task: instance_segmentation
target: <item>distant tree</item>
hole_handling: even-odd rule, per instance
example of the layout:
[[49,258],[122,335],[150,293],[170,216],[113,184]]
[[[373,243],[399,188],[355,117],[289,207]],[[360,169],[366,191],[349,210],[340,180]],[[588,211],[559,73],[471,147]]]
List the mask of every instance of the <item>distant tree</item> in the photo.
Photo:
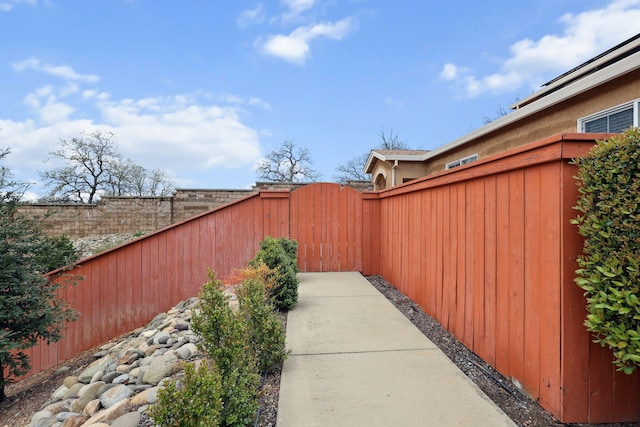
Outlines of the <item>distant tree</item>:
[[509,114],[509,111],[502,106],[499,106],[496,110],[496,116],[492,118],[493,117],[485,116],[483,119],[483,125],[486,125],[493,122],[494,121]]
[[257,170],[257,174],[258,178],[269,182],[313,182],[320,178],[321,174],[312,168],[313,162],[308,149],[296,146],[292,141],[285,141],[280,148],[269,153],[260,163]]
[[390,130],[388,136],[386,133],[384,128],[381,128],[378,133],[378,135],[380,138],[380,142],[377,148],[387,150],[408,150],[410,149],[407,144],[402,141],[398,140],[398,135],[393,133],[393,129]]
[[[345,184],[349,181],[368,181],[371,179],[370,174],[364,174],[364,168],[371,152],[366,152],[349,160],[342,164],[338,165],[334,179],[340,183]],[[408,145],[398,139],[398,135],[393,133],[392,128],[387,135],[385,128],[381,128],[378,133],[380,140],[378,145],[373,149],[396,150],[409,150]]]
[[126,160],[115,164],[110,172],[111,178],[105,190],[105,195],[114,196],[165,196],[171,194],[175,189],[173,182],[167,173],[158,169],[154,170],[149,170],[137,164],[130,160]]
[[366,181],[370,180],[370,175],[363,172],[370,153],[364,153],[359,156],[357,156],[336,167],[336,173],[333,179],[340,183],[345,184],[349,181]]
[[[19,200],[27,189],[27,185],[16,181],[9,168],[3,165],[0,165],[0,203],[11,200]],[[11,153],[10,148],[0,148],[0,162]]]
[[[47,252],[56,250],[56,245],[42,233],[39,220],[20,213],[17,209],[24,185],[14,180],[9,169],[1,165],[0,193],[3,197],[0,201],[0,402],[5,399],[5,386],[13,381],[14,377],[26,374],[30,368],[29,356],[24,352],[41,340],[47,343],[58,341],[67,322],[75,319],[75,313],[58,295],[58,285],[43,277],[41,273],[50,267],[49,263],[57,254]],[[0,161],[10,153],[9,149],[2,149],[0,153]]]
[[64,165],[39,173],[46,184],[51,189],[46,199],[52,201],[92,203],[102,195],[109,196],[164,196],[172,193],[174,186],[167,174],[158,170],[150,171],[128,159],[124,159],[117,150],[113,131],[96,131],[90,134],[82,133],[80,137],[69,140],[61,140],[59,149],[50,153],[50,158],[62,161]]

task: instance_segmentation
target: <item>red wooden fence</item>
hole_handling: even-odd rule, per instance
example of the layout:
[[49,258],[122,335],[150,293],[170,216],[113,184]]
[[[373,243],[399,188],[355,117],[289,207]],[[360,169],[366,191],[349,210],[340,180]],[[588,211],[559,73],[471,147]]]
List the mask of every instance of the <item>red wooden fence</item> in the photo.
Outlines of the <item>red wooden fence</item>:
[[637,374],[629,376],[613,371],[612,352],[592,343],[583,325],[586,314],[583,293],[574,283],[577,256],[581,251],[582,240],[569,221],[576,216],[577,187],[573,176],[577,171],[568,160],[583,155],[593,144],[593,136],[577,135],[555,136],[457,170],[443,173],[380,194],[382,222],[380,228],[382,247],[379,273],[415,301],[468,347],[504,375],[520,383],[527,393],[564,422],[587,422],[640,421],[639,385]]
[[583,325],[585,305],[581,290],[573,283],[577,255],[581,252],[582,241],[570,221],[577,198],[576,170],[567,160],[584,154],[593,143],[595,135],[575,134],[554,136],[500,155],[382,192],[359,193],[335,184],[313,184],[294,191],[265,191],[195,217],[99,255],[83,260],[74,271],[86,278],[75,287],[66,288],[66,298],[80,311],[80,320],[69,325],[65,339],[55,345],[35,347],[31,353],[35,371],[50,367],[102,342],[140,326],[178,301],[197,294],[209,268],[221,275],[246,264],[266,235],[291,237],[298,241],[300,271],[361,271],[365,274],[381,274],[451,331],[472,350],[506,376],[520,383],[526,392],[564,422],[640,421],[639,375],[625,376],[614,371],[611,352],[592,343]]

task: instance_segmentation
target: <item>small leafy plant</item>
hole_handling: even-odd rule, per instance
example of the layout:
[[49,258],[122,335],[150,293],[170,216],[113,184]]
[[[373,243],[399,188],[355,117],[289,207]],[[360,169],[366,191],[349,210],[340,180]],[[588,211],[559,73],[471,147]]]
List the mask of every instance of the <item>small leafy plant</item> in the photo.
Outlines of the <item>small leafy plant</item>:
[[260,379],[258,372],[256,354],[250,344],[250,333],[247,320],[242,316],[233,312],[228,304],[230,297],[224,293],[222,282],[216,279],[215,273],[209,272],[210,280],[204,285],[200,295],[200,313],[195,315],[192,320],[193,330],[204,338],[201,347],[213,360],[220,371],[222,388],[221,397],[223,404],[220,426],[246,426],[254,419],[257,409],[258,387]]
[[262,262],[273,271],[273,287],[270,291],[270,295],[276,307],[281,310],[285,310],[291,308],[298,301],[298,289],[299,281],[297,277],[298,270],[297,263],[297,242],[285,238],[277,239],[267,236],[260,244],[260,249],[254,258],[248,265],[255,266]]
[[638,296],[640,288],[640,130],[631,129],[624,133],[599,142],[592,149],[586,157],[573,161],[580,168],[577,176],[580,195],[576,209],[581,213],[571,222],[578,225],[580,234],[585,237],[583,253],[577,260],[580,267],[577,271],[576,283],[585,291],[588,313],[585,325],[595,338],[594,342],[613,349],[616,367],[627,374],[634,372],[640,362],[640,300]]
[[162,427],[207,427],[221,425],[223,408],[222,391],[222,378],[216,364],[203,359],[197,368],[193,363],[186,364],[184,370],[184,378],[168,381],[158,390],[158,402],[150,408],[149,414],[156,424]]
[[238,291],[238,296],[240,307],[240,313],[247,322],[249,331],[249,338],[253,349],[256,353],[259,370],[268,372],[278,367],[288,355],[285,346],[285,332],[274,306],[268,300],[264,282],[257,278],[252,278],[244,280]]

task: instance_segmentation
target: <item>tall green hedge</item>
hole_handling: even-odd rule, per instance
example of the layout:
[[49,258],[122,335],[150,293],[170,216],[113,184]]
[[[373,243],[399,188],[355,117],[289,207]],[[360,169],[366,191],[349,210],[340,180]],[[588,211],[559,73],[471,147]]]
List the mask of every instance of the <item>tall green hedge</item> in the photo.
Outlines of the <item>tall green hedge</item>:
[[615,358],[614,363],[620,371],[631,374],[640,363],[640,145],[640,130],[631,129],[624,133],[598,142],[584,158],[573,160],[580,168],[577,176],[580,195],[576,209],[581,213],[572,222],[578,225],[580,234],[585,237],[583,253],[579,258],[576,282],[584,291],[587,302],[588,315],[585,324],[588,330],[593,333],[594,341],[613,350]]
[[298,299],[298,289],[299,281],[297,277],[298,270],[297,261],[297,250],[298,246],[296,241],[284,238],[278,239],[268,236],[260,243],[260,248],[253,260],[249,262],[250,265],[255,266],[262,262],[274,271],[275,286],[271,289],[270,294],[276,307],[281,310],[285,310],[289,309],[295,305]]

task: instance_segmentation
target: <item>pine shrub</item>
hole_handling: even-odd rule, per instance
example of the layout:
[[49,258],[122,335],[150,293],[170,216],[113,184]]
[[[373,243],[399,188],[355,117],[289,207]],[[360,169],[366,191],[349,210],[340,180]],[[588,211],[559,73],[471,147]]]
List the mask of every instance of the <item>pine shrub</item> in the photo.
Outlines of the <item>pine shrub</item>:
[[576,282],[584,291],[587,302],[588,315],[585,324],[594,337],[594,341],[613,350],[615,358],[614,363],[620,371],[631,374],[640,362],[640,301],[639,297],[640,283],[640,130],[631,129],[623,134],[598,142],[584,158],[573,160],[580,168],[577,176],[580,195],[576,209],[581,213],[571,222],[578,225],[580,234],[585,237],[583,253],[579,258]]
[[60,268],[68,266],[78,259],[78,254],[68,236],[63,235],[56,237],[46,237],[43,246],[36,256],[37,263],[41,266],[40,270],[43,274]]

